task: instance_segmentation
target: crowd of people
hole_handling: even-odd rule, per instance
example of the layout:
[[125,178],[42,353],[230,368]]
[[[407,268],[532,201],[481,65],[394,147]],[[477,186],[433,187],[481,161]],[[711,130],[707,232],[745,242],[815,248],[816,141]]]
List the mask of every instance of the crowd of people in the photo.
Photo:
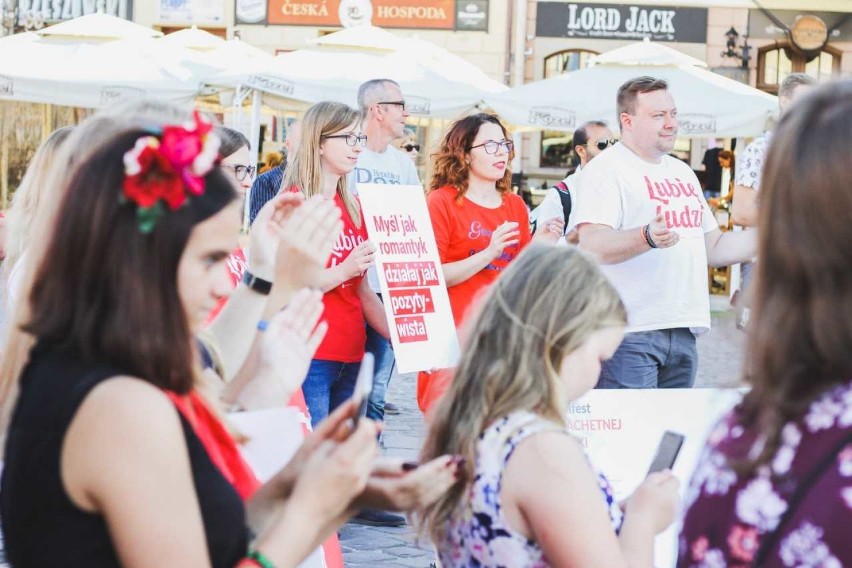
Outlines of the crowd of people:
[[[762,152],[756,230],[720,232],[693,170],[669,155],[678,133],[676,95],[662,79],[638,76],[615,92],[619,137],[600,120],[582,125],[573,136],[580,167],[547,197],[532,227],[528,209],[511,188],[512,137],[499,117],[482,112],[455,121],[430,154],[407,132],[405,95],[395,81],[379,78],[360,86],[357,109],[338,102],[319,102],[288,128],[285,160],[256,177],[250,142],[239,133],[167,104],[136,101],[51,134],[34,157],[10,210],[2,279],[4,323],[0,384],[3,447],[0,513],[8,560],[14,568],[65,566],[149,566],[294,567],[353,516],[371,524],[404,524],[406,512],[432,544],[442,567],[654,566],[654,537],[681,517],[677,566],[842,566],[852,562],[852,381],[852,251],[845,211],[852,210],[852,193],[845,169],[852,145],[852,81],[839,81],[791,96],[778,126]],[[623,503],[616,502],[605,472],[598,471],[564,423],[569,404],[592,389],[692,387],[698,365],[695,336],[710,329],[706,269],[757,258],[744,378],[751,390],[714,428],[682,500],[679,480],[668,470],[650,474]],[[395,360],[358,193],[358,183],[421,184],[415,165],[424,156],[433,162],[426,201],[463,355],[455,369],[428,369],[418,375],[417,399],[429,426],[419,463],[381,457],[379,442]],[[303,398],[313,427],[294,457],[264,484],[240,454],[243,438],[227,413],[281,407]],[[366,352],[376,360],[372,389],[363,418],[354,384]],[[252,230],[240,235],[247,209]]]

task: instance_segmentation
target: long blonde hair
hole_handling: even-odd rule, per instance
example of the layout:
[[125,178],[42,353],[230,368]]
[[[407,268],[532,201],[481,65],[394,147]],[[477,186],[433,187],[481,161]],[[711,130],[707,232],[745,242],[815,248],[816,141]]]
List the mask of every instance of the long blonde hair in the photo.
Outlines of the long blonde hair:
[[11,206],[7,214],[7,231],[5,269],[7,275],[9,270],[18,260],[28,244],[36,213],[43,198],[52,198],[53,184],[48,183],[50,168],[57,155],[58,150],[73,130],[74,126],[66,126],[53,131],[39,147],[30,162],[23,178],[15,193]]
[[[626,311],[617,293],[593,261],[574,247],[535,244],[528,246],[498,279],[489,292],[472,329],[450,388],[436,409],[421,457],[423,462],[445,454],[461,455],[466,459],[465,472],[468,483],[473,479],[476,457],[476,443],[482,433],[491,423],[516,411],[526,410],[563,425],[567,401],[559,374],[563,358],[580,347],[594,332],[603,328],[625,326]],[[440,542],[447,523],[461,503],[468,490],[464,484],[457,484],[439,500],[417,512],[422,530],[428,531],[434,542]]]
[[[310,107],[303,118],[301,125],[301,142],[292,162],[287,167],[282,185],[285,191],[297,186],[308,198],[321,193],[323,179],[321,149],[322,139],[351,125],[361,119],[358,111],[342,103],[323,101]],[[343,202],[353,222],[357,227],[361,227],[361,216],[356,200],[347,189],[347,176],[341,176],[338,182],[336,192]]]

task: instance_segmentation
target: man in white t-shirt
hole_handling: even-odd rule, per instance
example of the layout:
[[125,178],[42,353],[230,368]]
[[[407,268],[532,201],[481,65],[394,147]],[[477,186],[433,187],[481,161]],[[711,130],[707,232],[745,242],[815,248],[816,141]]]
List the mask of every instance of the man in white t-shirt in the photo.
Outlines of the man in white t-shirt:
[[[610,145],[614,143],[613,135],[606,122],[598,120],[587,122],[575,130],[572,137],[572,143],[575,153],[579,158],[580,162],[576,170],[562,181],[563,187],[558,189],[554,187],[549,190],[541,203],[531,214],[531,221],[539,221],[542,226],[536,226],[536,233],[542,228],[543,224],[555,218],[564,222],[563,233],[570,244],[577,244],[577,233],[575,228],[577,193],[577,189],[581,172],[586,165]],[[567,190],[571,204],[570,213],[566,221],[560,190]]]
[[628,313],[628,333],[613,358],[603,364],[598,388],[692,387],[697,369],[695,335],[708,331],[710,324],[707,265],[722,266],[747,260],[756,254],[756,232],[722,233],[707,205],[698,179],[687,164],[667,154],[673,149],[678,130],[677,107],[665,81],[649,77],[638,77],[623,84],[618,91],[617,108],[622,136],[621,142],[604,151],[584,169],[578,193],[577,222],[581,247],[598,257],[603,270],[620,294]]

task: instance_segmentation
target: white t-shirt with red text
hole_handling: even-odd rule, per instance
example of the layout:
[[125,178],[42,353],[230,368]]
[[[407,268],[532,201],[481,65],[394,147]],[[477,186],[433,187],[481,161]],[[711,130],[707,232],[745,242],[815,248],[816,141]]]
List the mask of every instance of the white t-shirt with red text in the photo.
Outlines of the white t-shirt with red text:
[[670,248],[650,250],[622,263],[603,265],[602,269],[621,296],[628,313],[628,332],[687,327],[697,334],[709,331],[710,321],[705,234],[719,227],[711,213],[694,172],[686,163],[665,155],[659,164],[650,163],[640,158],[620,142],[598,156],[584,168],[578,193],[576,220],[578,225],[589,223],[607,225],[617,230],[634,229],[637,233],[659,213],[663,214],[669,228],[680,235],[679,243]]

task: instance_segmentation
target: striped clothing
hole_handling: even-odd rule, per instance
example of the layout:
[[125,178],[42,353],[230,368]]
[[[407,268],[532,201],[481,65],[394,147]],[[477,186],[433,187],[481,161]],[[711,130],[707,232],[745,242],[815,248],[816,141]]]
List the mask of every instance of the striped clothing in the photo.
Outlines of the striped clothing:
[[274,168],[258,176],[252,185],[249,195],[250,204],[249,211],[250,223],[253,223],[261,208],[278,193],[283,181],[284,173],[284,163],[282,166]]

